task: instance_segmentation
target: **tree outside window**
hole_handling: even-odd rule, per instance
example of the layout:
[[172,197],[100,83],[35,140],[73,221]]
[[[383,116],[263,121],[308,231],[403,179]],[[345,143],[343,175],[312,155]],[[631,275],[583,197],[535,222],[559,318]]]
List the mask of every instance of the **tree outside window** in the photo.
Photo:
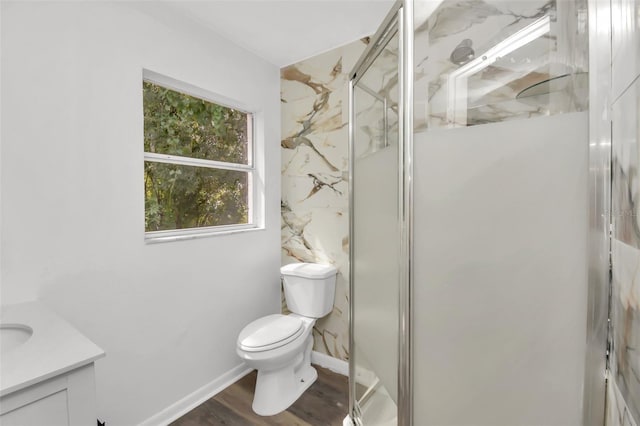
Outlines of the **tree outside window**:
[[170,89],[148,81],[143,81],[144,139],[145,228],[146,232],[169,231],[235,225],[247,225],[252,223],[250,188],[254,170],[251,157],[252,147],[252,115],[248,113]]

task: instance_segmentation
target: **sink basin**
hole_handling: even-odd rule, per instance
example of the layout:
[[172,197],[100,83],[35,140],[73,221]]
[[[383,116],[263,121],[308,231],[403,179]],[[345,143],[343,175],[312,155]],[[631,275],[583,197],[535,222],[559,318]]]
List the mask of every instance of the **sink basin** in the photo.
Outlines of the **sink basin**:
[[3,356],[26,342],[33,335],[33,330],[28,326],[21,324],[0,324],[0,356]]

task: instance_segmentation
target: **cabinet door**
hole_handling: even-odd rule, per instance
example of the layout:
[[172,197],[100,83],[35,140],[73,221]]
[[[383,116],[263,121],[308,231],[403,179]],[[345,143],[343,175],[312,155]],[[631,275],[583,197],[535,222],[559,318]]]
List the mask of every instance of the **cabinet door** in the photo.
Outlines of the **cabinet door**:
[[94,369],[93,363],[72,371],[19,390],[3,397],[0,401],[0,426],[81,426],[92,425],[96,423],[96,411]]
[[0,423],[3,426],[40,426],[44,425],[53,426],[69,426],[69,418],[67,406],[68,401],[66,388],[41,399],[29,403],[0,416]]

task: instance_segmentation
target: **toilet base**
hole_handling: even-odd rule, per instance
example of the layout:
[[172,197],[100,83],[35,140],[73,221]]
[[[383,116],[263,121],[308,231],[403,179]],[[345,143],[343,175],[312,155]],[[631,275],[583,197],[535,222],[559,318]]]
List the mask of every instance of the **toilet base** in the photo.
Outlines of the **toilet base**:
[[252,407],[255,413],[262,416],[271,416],[279,413],[285,410],[295,402],[317,379],[317,371],[310,364],[310,355],[313,342],[310,337],[303,353],[299,354],[297,359],[289,365],[279,369],[268,371],[258,370],[258,374]]

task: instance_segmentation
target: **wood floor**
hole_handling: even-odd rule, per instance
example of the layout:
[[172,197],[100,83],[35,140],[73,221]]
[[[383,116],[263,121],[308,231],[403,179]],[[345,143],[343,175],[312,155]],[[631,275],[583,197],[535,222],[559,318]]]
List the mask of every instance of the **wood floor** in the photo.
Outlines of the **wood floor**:
[[257,376],[255,371],[251,373],[171,424],[170,426],[230,425],[265,426],[271,425],[286,426],[341,426],[348,410],[348,382],[346,377],[314,365],[318,372],[318,379],[289,409],[275,416],[265,417],[258,416],[252,411],[251,406]]

